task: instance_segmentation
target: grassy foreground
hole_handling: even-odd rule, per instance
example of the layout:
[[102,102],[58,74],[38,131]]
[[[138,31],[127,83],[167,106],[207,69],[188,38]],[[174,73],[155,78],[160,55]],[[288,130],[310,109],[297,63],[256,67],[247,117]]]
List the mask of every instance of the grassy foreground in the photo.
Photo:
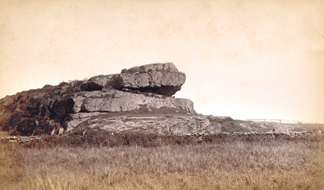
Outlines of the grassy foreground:
[[324,146],[322,141],[301,140],[297,141],[290,140],[244,141],[235,138],[231,141],[183,145],[167,145],[155,147],[129,146],[103,147],[64,147],[60,146],[41,148],[26,148],[10,143],[2,143],[0,147],[0,189],[13,189],[30,190],[50,189],[54,190],[81,189],[180,189],[292,189],[324,189]]

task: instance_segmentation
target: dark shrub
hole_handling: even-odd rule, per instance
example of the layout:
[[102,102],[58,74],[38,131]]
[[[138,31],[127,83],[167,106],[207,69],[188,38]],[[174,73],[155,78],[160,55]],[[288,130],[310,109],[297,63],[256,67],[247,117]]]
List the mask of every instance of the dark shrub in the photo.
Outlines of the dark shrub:
[[91,91],[102,90],[103,86],[100,85],[94,82],[90,81],[90,82],[83,83],[80,87],[82,91]]

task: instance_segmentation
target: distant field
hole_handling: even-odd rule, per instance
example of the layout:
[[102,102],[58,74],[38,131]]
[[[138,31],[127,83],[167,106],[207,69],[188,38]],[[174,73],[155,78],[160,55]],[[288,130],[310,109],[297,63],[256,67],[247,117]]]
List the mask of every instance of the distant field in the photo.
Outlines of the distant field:
[[69,189],[173,189],[278,189],[322,189],[324,185],[324,145],[323,140],[306,138],[295,139],[279,138],[270,139],[263,136],[256,136],[252,138],[236,138],[228,136],[226,138],[196,143],[179,144],[175,143],[167,145],[145,147],[134,144],[127,146],[101,147],[77,147],[61,146],[29,148],[24,148],[13,143],[1,143],[0,164],[1,168],[0,177],[0,189],[31,189],[35,190],[46,189],[58,190]]
[[269,122],[264,122],[261,120],[257,121],[257,122],[253,121],[241,120],[236,120],[232,121],[228,121],[221,123],[222,128],[221,132],[251,132],[253,131],[259,133],[272,132],[276,133],[284,132],[282,133],[291,132],[314,131],[324,131],[324,124],[318,124],[296,123],[291,123]]
[[324,131],[324,124],[298,124],[300,125],[296,124],[292,124],[295,128],[296,131],[307,130],[320,130]]

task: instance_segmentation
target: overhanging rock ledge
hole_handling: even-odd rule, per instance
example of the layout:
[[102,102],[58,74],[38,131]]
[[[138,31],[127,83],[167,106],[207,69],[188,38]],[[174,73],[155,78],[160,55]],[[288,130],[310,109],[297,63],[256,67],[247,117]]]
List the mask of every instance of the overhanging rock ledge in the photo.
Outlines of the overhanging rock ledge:
[[60,134],[70,133],[76,130],[80,131],[103,130],[111,132],[130,132],[153,133],[165,135],[179,135],[212,134],[220,132],[220,125],[211,124],[207,117],[197,114],[194,109],[194,103],[188,99],[171,97],[180,90],[186,79],[186,75],[178,70],[173,63],[153,63],[122,70],[120,74],[99,75],[86,80],[76,80],[68,82],[63,82],[56,86],[46,85],[40,89],[34,89],[17,93],[17,94],[0,99],[0,126],[1,130],[7,130],[14,135],[25,135]]

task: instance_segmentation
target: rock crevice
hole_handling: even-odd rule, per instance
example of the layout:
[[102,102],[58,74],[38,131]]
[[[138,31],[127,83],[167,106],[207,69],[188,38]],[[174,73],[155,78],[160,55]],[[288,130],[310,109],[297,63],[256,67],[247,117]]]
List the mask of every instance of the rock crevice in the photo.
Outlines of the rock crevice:
[[25,135],[61,134],[64,132],[71,131],[75,128],[85,127],[90,128],[97,127],[118,132],[123,131],[135,132],[138,131],[154,132],[166,134],[175,134],[180,135],[186,134],[205,133],[210,121],[202,116],[197,117],[192,100],[170,97],[182,88],[180,87],[185,83],[186,77],[184,73],[178,71],[173,63],[155,63],[129,68],[131,69],[123,69],[120,74],[99,75],[83,81],[77,80],[68,82],[63,82],[56,86],[52,85],[46,85],[42,88],[17,93],[16,95],[10,96],[0,99],[0,128],[3,130],[9,130],[12,134]]

